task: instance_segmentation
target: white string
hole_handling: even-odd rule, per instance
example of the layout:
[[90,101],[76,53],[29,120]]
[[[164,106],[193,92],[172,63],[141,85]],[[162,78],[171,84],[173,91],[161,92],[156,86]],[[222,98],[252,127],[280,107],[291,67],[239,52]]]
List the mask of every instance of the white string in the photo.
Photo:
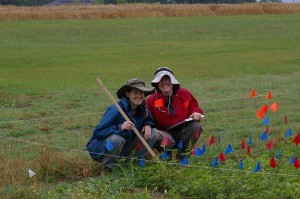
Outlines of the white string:
[[16,120],[8,121],[4,122],[0,122],[0,124],[13,123],[23,122],[36,121],[44,120],[53,119],[60,118],[73,117],[82,116],[91,115],[104,114],[104,112],[100,112],[96,113],[92,113],[76,114],[71,115],[59,116],[48,117],[40,118],[32,119]]
[[[232,169],[220,168],[203,166],[195,165],[186,165],[189,167],[195,167],[204,169],[208,169],[226,171],[230,171],[234,172],[247,173],[256,174],[258,173],[266,175],[272,175],[288,177],[299,177],[299,175],[287,174],[283,174],[266,172],[262,172],[262,171],[255,173],[253,171],[249,171]],[[47,146],[47,147],[60,149],[72,151],[81,152],[87,153],[87,151],[80,150],[78,149],[69,149],[64,147],[51,145],[40,143],[24,140],[13,138],[2,136],[0,136],[0,138],[2,138],[15,141],[22,142],[30,144],[38,145],[43,146]],[[134,158],[127,157],[115,155],[107,154],[102,154],[94,152],[90,152],[90,153],[119,158],[123,158],[129,160],[137,160],[141,161],[142,160],[146,162],[159,163],[167,164],[169,165],[182,166],[182,164],[176,163],[167,162],[161,161],[149,160]]]
[[[199,102],[200,104],[203,103],[217,102],[224,101],[236,100],[243,99],[249,99],[249,97],[241,97],[237,98],[230,98],[226,99],[212,100],[205,101]],[[300,93],[300,91],[296,92],[298,91],[287,91],[289,92],[280,93],[272,94],[272,96],[281,95],[287,94]],[[261,97],[266,97],[266,95],[257,95],[259,96],[255,96],[254,98]]]
[[[104,114],[104,112],[100,112],[96,113],[91,113],[77,114],[61,116],[46,117],[42,118],[30,119],[19,120],[5,121],[0,122],[0,124],[16,123],[21,122],[25,122],[36,121],[52,119],[60,118],[75,117],[80,116],[91,115]],[[199,104],[204,103],[218,102],[223,101],[227,101],[243,99],[249,99],[249,97],[241,97],[239,98],[230,98],[226,99],[212,100],[199,102]],[[296,93],[300,93],[300,90],[299,92],[295,91],[288,91],[288,92],[272,94],[274,96],[278,95],[291,94]],[[255,97],[265,97],[265,95],[259,95]]]

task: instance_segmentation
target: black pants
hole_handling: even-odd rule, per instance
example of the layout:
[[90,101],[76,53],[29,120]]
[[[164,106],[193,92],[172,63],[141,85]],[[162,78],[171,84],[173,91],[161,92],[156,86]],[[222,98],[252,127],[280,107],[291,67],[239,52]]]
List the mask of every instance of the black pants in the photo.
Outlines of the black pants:
[[199,138],[202,131],[202,128],[199,122],[195,121],[191,121],[183,124],[169,131],[170,132],[159,130],[160,131],[162,135],[161,139],[158,139],[154,146],[159,152],[161,152],[165,149],[161,146],[161,142],[167,138],[167,136],[169,140],[169,144],[166,148],[168,149],[177,148],[179,143],[181,139],[182,141],[182,147],[179,151],[178,149],[177,158],[181,160],[183,159],[183,153],[187,153],[186,152],[189,145],[191,150]]

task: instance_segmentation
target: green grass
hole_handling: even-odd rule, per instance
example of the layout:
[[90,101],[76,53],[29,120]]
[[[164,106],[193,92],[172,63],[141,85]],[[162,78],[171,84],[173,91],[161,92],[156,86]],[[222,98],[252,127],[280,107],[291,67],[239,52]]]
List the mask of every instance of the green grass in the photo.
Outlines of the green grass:
[[[11,139],[0,139],[0,157],[3,161],[0,165],[0,194],[6,198],[122,198],[162,198],[255,198],[267,197],[294,198],[300,190],[298,171],[288,164],[292,153],[300,159],[299,146],[292,145],[290,137],[286,142],[280,141],[289,127],[294,135],[299,132],[300,126],[299,90],[300,84],[300,19],[298,15],[268,15],[262,16],[207,17],[97,20],[31,21],[0,22],[0,29],[0,112],[0,135]],[[105,108],[112,103],[100,88],[95,79],[98,75],[116,99],[116,90],[129,79],[137,76],[150,84],[156,68],[168,65],[175,73],[182,86],[192,91],[205,112],[205,119],[201,123],[204,129],[199,141],[199,147],[204,142],[208,143],[211,136],[221,134],[222,142],[207,148],[207,152],[202,158],[189,158],[190,168],[183,168],[179,165],[166,164],[167,170],[161,170],[160,164],[155,162],[146,162],[144,169],[132,164],[121,164],[117,171],[106,177],[84,175],[85,168],[97,168],[84,150],[93,129],[100,119]],[[270,114],[270,139],[275,141],[274,150],[266,150],[267,141],[260,141],[260,135],[265,129],[254,113],[262,106],[278,101],[280,110]],[[228,144],[232,145],[235,152],[229,155],[226,163],[218,166],[219,170],[211,168],[212,161],[220,152],[225,150]],[[255,144],[252,157],[240,150],[241,139],[248,141],[250,134]],[[278,148],[283,155],[274,171],[269,165],[270,157],[276,155]],[[258,160],[262,165],[262,174],[254,174],[253,170]],[[244,172],[237,172],[239,158],[244,160]],[[32,179],[28,179],[27,172],[30,167],[38,174]],[[259,96],[251,100],[248,97],[253,88]],[[265,100],[268,90],[273,94],[270,101]],[[286,125],[283,120],[285,114],[290,122]]]

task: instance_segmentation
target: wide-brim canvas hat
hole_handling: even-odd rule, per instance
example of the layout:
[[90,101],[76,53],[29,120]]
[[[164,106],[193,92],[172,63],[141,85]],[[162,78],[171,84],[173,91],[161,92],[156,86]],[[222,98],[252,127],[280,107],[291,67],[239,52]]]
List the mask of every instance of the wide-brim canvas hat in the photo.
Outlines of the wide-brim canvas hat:
[[117,96],[120,100],[125,94],[125,93],[128,89],[132,89],[134,88],[142,91],[145,92],[145,96],[147,96],[153,93],[155,88],[151,87],[149,88],[145,87],[145,84],[141,79],[135,78],[127,81],[126,84],[121,87],[117,92]]
[[166,67],[160,67],[162,68],[158,68],[155,72],[155,77],[151,83],[152,86],[157,87],[157,84],[161,81],[162,77],[166,75],[170,77],[170,80],[173,85],[177,85],[179,86],[180,84],[176,79],[174,76],[174,75],[173,71]]

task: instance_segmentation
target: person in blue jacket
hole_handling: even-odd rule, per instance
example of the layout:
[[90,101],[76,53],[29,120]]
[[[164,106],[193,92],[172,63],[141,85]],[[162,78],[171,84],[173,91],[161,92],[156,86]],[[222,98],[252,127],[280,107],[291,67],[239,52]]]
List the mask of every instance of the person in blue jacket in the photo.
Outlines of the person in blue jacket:
[[134,126],[140,133],[151,148],[157,140],[157,133],[154,127],[155,123],[150,111],[146,108],[145,97],[153,93],[155,88],[149,88],[145,87],[145,83],[141,79],[135,78],[127,81],[117,92],[117,96],[120,100],[118,103],[123,110],[130,119],[132,121],[126,121],[115,105],[109,106],[99,123],[94,129],[93,134],[86,147],[92,159],[101,162],[105,169],[112,169],[120,157],[128,157],[131,152],[135,150],[135,157],[142,159],[147,152],[146,148],[133,131]]

